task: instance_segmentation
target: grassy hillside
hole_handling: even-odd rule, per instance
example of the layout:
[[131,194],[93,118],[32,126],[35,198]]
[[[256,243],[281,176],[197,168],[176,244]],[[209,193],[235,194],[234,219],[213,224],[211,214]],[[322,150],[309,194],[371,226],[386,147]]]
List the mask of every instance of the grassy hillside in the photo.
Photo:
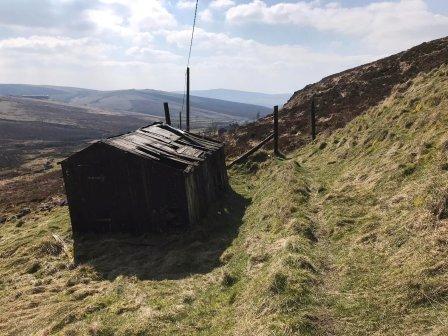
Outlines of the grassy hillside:
[[[0,229],[0,328],[5,334],[120,335],[447,335],[448,328],[448,67],[443,67],[399,86],[388,99],[331,135],[321,134],[318,140],[283,160],[272,159],[262,152],[245,165],[230,171],[233,190],[191,233],[164,237],[90,237],[76,242],[76,251],[89,261],[76,266],[71,263],[72,248],[67,209],[63,207],[32,213],[20,219],[7,221]],[[65,247],[53,234],[67,242]]]
[[[362,114],[368,109],[378,104],[391,95],[395,86],[403,84],[422,73],[427,73],[443,65],[447,65],[448,55],[448,37],[421,44],[403,52],[329,76],[316,83],[308,85],[302,89],[294,93],[279,113],[279,126],[283,131],[282,136],[279,140],[282,147],[289,152],[298,148],[310,142],[309,129],[309,114],[312,97],[315,97],[317,124],[317,132],[332,131],[343,127],[357,116]],[[256,143],[266,137],[272,129],[272,115],[232,130],[222,138],[227,142],[227,154],[234,156],[244,152],[252,143]]]
[[448,223],[448,132],[448,67],[444,67],[402,85],[384,103],[358,118],[343,129],[300,152],[298,159],[304,167],[312,171],[319,186],[315,199],[317,232],[320,250],[324,255],[322,273],[322,304],[330,322],[328,327],[337,334],[352,335],[378,334],[403,335],[445,335],[448,331],[448,265],[447,261]]

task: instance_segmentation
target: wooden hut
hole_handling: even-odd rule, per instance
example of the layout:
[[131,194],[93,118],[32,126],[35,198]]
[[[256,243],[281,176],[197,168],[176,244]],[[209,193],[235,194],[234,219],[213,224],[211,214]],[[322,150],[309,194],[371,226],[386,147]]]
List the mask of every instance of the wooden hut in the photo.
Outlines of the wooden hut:
[[205,213],[210,204],[220,196],[228,186],[223,144],[207,138],[183,131],[161,123],[156,123],[136,131],[99,141],[76,153],[61,162],[73,233],[94,232],[128,232],[132,233],[151,232],[160,232],[172,229],[186,227],[198,221]]

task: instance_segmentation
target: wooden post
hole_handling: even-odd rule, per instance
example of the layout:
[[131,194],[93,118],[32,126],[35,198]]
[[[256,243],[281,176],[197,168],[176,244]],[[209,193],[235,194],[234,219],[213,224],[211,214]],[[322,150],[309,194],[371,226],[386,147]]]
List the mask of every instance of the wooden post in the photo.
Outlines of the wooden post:
[[168,102],[164,102],[164,106],[165,116],[165,120],[166,124],[171,125],[170,113],[169,108]]
[[232,167],[234,164],[241,163],[247,159],[251,154],[255,152],[267,143],[272,139],[273,139],[274,135],[272,132],[268,137],[263,140],[258,144],[254,147],[239,157],[230,163],[227,167],[228,168]]
[[186,93],[186,129],[188,133],[190,130],[190,69],[191,68],[187,67],[187,81],[186,88],[187,86]]
[[316,124],[315,120],[316,116],[315,105],[315,97],[313,94],[311,102],[310,116],[311,132],[312,140],[315,140],[316,138]]
[[180,111],[179,114],[179,129],[182,130],[182,111]]
[[274,106],[273,121],[274,119],[274,153],[275,155],[279,155],[278,144],[278,106]]

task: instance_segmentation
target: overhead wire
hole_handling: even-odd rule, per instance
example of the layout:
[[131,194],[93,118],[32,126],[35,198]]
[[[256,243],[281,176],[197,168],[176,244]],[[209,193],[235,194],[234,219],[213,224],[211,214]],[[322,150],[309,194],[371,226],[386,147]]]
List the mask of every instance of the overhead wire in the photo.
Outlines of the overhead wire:
[[189,51],[188,56],[187,63],[187,67],[189,67],[191,55],[192,48],[194,36],[196,22],[198,5],[198,0],[196,0],[194,16],[192,31],[191,35]]
[[[189,49],[187,60],[187,68],[189,67],[190,63],[192,48],[196,23],[198,6],[198,0],[196,0],[195,7],[194,16],[191,34]],[[183,93],[182,105],[181,110],[179,116],[179,126],[181,129],[182,123],[181,125],[181,120],[184,108],[186,95],[186,89],[187,73],[185,72],[184,88]]]

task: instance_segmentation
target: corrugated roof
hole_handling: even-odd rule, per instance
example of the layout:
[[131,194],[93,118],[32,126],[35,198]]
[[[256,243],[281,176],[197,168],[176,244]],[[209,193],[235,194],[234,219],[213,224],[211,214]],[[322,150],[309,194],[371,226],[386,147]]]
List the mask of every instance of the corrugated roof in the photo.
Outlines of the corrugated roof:
[[154,124],[144,127],[132,132],[102,140],[101,142],[128,152],[144,157],[160,161],[177,166],[180,164],[187,166],[196,166],[201,162],[209,155],[224,146],[219,142],[177,129],[166,124],[160,123],[154,123]]

